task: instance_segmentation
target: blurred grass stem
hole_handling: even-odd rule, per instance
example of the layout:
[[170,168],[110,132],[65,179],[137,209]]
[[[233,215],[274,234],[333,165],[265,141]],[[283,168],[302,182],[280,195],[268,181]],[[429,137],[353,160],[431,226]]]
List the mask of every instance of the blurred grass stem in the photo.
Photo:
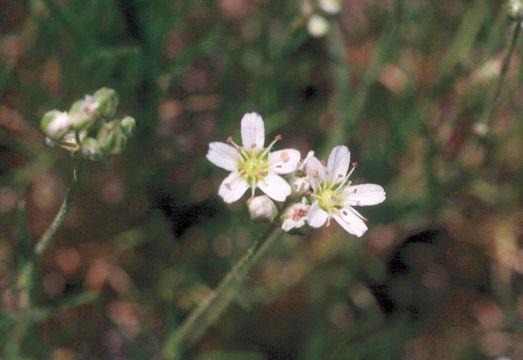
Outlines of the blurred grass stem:
[[226,276],[214,291],[195,309],[191,313],[177,329],[177,330],[167,337],[164,348],[164,356],[169,359],[177,358],[182,346],[192,344],[198,340],[214,322],[233,299],[234,289],[240,285],[245,276],[248,271],[265,252],[273,242],[281,233],[281,229],[275,224],[271,224],[266,230],[254,243]]

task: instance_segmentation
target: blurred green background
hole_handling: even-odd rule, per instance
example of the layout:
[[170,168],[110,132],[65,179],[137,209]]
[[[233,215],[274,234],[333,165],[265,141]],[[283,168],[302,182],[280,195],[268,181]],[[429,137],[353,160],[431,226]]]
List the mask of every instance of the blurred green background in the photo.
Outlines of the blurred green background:
[[[503,1],[472,0],[468,1],[344,0],[339,15],[324,13],[313,0],[313,13],[303,12],[303,1],[249,0],[188,1],[140,0],[0,0],[0,349],[20,340],[20,359],[151,359],[157,356],[165,338],[219,282],[267,225],[251,223],[243,200],[228,206],[217,195],[218,186],[227,173],[205,159],[209,141],[223,141],[229,134],[239,140],[239,121],[245,112],[256,111],[263,116],[268,136],[283,134],[281,146],[298,148],[304,156],[311,148],[323,159],[334,145],[347,144],[359,166],[352,180],[384,185],[388,199],[379,206],[360,209],[369,220],[369,231],[360,239],[348,235],[338,225],[280,238],[237,290],[235,301],[200,341],[183,352],[183,359],[374,359],[523,359],[523,208],[523,102],[521,44],[516,44],[497,102],[492,95],[515,24],[507,19]],[[103,86],[114,88],[120,96],[120,112],[137,118],[137,132],[122,155],[86,165],[72,211],[40,263],[34,301],[39,309],[23,333],[14,333],[6,320],[20,309],[20,295],[10,290],[32,245],[50,224],[63,199],[75,161],[62,149],[47,147],[37,124],[48,109],[67,110],[72,102]],[[24,199],[30,242],[17,241],[16,206]],[[325,36],[313,37],[308,30],[312,14],[321,15],[330,25]]]

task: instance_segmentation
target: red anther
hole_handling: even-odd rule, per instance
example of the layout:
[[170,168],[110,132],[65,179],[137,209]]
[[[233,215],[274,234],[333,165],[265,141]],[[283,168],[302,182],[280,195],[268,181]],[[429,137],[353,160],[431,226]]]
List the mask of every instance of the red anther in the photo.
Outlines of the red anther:
[[326,227],[329,227],[330,225],[330,220],[329,218],[326,222]]
[[247,170],[243,170],[240,174],[241,176],[245,176],[247,172],[245,171]]
[[316,169],[312,171],[312,174],[314,178],[318,178],[319,174],[318,169],[317,171]]
[[334,201],[338,200],[337,199],[335,196],[331,196],[331,200]]
[[280,140],[282,139],[282,135],[280,134],[279,134],[275,136],[275,140],[279,141]]
[[324,166],[326,166],[326,164],[325,160],[321,160],[321,164]]
[[89,115],[91,114],[91,110],[89,106],[84,106],[83,111],[85,114]]
[[307,165],[304,165],[303,170],[305,172],[307,172]]
[[342,174],[338,174],[338,178],[342,178],[345,176]]
[[365,217],[363,217],[363,221],[366,222],[369,220]]
[[250,199],[251,201],[255,199],[255,196],[253,195],[251,195]]
[[232,136],[228,136],[226,139],[227,144],[228,143],[232,142],[233,139]]
[[347,211],[343,210],[343,215],[348,215]]
[[238,154],[241,154],[242,150],[241,148],[238,148],[237,151]]
[[354,188],[353,193],[356,193],[357,192],[357,188]]
[[256,148],[256,144],[252,143],[254,144],[251,144],[251,148],[253,149]]
[[265,172],[263,171],[259,171],[258,174],[260,176],[264,176],[265,174]]
[[278,168],[282,168],[282,167],[281,163],[280,165],[275,166]]
[[230,183],[226,183],[225,186],[227,189],[231,190],[231,184]]
[[311,191],[306,191],[308,192],[305,192],[306,197],[307,196],[311,196],[312,195]]
[[358,162],[353,162],[352,165],[353,167],[357,167],[358,166]]

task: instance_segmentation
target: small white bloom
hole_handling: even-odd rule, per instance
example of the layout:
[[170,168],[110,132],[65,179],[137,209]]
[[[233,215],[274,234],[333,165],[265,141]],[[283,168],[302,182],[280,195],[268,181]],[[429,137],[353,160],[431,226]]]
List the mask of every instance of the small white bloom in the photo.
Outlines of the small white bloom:
[[46,132],[47,135],[52,138],[69,129],[71,125],[71,118],[67,112],[62,112],[56,111],[53,120],[47,125]]
[[327,13],[334,15],[339,13],[341,8],[341,0],[319,0],[319,4],[321,9]]
[[263,118],[255,113],[246,113],[241,120],[241,134],[243,146],[239,146],[229,137],[226,141],[232,145],[220,142],[213,142],[209,144],[207,159],[217,166],[232,172],[225,178],[221,184],[218,193],[228,204],[238,200],[248,188],[251,188],[251,196],[254,196],[256,187],[260,189],[273,200],[284,201],[291,192],[291,187],[280,175],[294,172],[301,157],[299,151],[294,149],[287,149],[270,152],[273,145],[281,139],[281,135],[276,136],[273,142],[266,148],[264,146],[265,138]]
[[270,198],[265,195],[261,195],[250,199],[247,202],[248,208],[252,219],[268,219],[272,222],[276,216],[278,211],[274,203]]
[[329,29],[329,24],[325,18],[320,15],[313,15],[308,19],[307,26],[308,31],[311,36],[316,37],[320,37],[325,36]]
[[311,196],[315,199],[308,212],[307,222],[312,227],[318,228],[325,224],[329,226],[332,217],[348,232],[359,237],[366,233],[367,227],[364,222],[368,220],[353,208],[353,206],[365,206],[378,204],[384,201],[386,196],[384,189],[380,185],[372,184],[364,184],[352,186],[348,179],[358,164],[353,162],[353,167],[349,173],[350,153],[346,146],[336,146],[331,152],[326,166],[320,162],[317,158],[313,157],[307,162],[307,174],[313,190]]
[[290,206],[283,212],[282,216],[282,220],[284,220],[282,224],[282,228],[285,232],[295,228],[299,228],[305,225],[308,211],[310,207],[305,197],[303,197],[301,202],[295,203]]

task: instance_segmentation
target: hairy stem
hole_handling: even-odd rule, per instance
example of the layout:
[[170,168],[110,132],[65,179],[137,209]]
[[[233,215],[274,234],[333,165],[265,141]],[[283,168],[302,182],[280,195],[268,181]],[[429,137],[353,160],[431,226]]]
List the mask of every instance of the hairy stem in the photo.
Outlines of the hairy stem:
[[272,223],[263,234],[254,243],[226,276],[214,291],[196,308],[189,315],[176,331],[168,336],[163,350],[165,357],[171,359],[176,357],[182,346],[190,345],[199,339],[221,314],[233,299],[234,291],[241,283],[248,271],[261,256],[266,251],[281,232],[280,228]]

